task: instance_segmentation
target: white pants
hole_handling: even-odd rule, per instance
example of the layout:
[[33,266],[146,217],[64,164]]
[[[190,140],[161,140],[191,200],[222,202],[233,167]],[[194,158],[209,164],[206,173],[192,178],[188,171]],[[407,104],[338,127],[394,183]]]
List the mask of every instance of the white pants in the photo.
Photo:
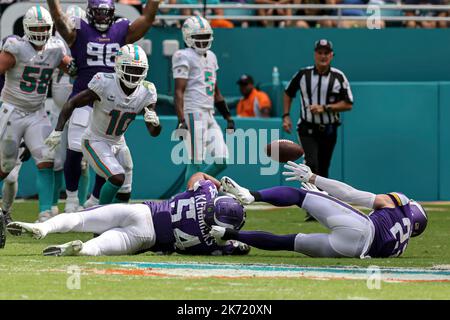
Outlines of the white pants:
[[82,139],[82,151],[84,156],[88,161],[98,175],[106,179],[117,174],[125,174],[125,179],[124,183],[118,191],[122,193],[130,193],[132,188],[132,183],[133,163],[130,151],[125,141],[120,144],[116,144],[102,140],[92,140]]
[[373,239],[374,234],[373,225],[367,216],[344,202],[318,192],[308,192],[301,207],[307,211],[323,225],[332,231],[330,234],[298,234],[295,240],[295,251],[316,257],[362,257],[369,247]]
[[140,251],[150,249],[155,243],[156,239],[152,216],[150,209],[146,204],[112,204],[110,205],[101,206],[74,213],[64,213],[56,216],[39,225],[50,233],[83,232],[96,233],[101,235],[84,243],[80,255],[119,255],[134,254]]
[[81,142],[83,134],[88,126],[89,122],[89,118],[92,111],[92,107],[88,106],[78,108],[74,109],[73,113],[70,119],[68,127],[68,149],[79,152],[82,152]]
[[213,110],[204,109],[194,112],[185,113],[185,119],[190,134],[184,139],[186,143],[187,152],[189,160],[193,160],[198,163],[206,159],[208,156],[212,158],[228,158],[228,150],[223,135],[222,130],[215,120]]
[[[11,172],[16,165],[19,148],[22,138],[30,151],[31,154],[37,164],[44,162],[53,162],[54,154],[44,143],[45,138],[49,135],[52,129],[50,122],[44,109],[43,108],[35,112],[25,112],[15,109],[10,116],[5,129],[1,138],[1,150],[0,154],[1,162],[1,168],[3,172]],[[2,109],[11,105],[4,103]]]

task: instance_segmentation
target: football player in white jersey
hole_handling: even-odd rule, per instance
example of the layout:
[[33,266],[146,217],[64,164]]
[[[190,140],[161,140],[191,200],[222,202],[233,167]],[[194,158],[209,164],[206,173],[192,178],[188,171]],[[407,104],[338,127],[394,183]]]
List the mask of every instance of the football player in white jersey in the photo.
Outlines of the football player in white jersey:
[[[50,104],[49,116],[53,128],[55,128],[59,114],[65,102],[67,102],[72,91],[74,78],[60,70],[54,70],[52,81],[52,92],[53,104]],[[54,169],[55,179],[54,194],[53,199],[52,214],[55,214],[59,211],[57,206],[61,190],[64,184],[64,172],[63,172],[67,146],[67,128],[63,133],[61,144],[55,151]],[[79,203],[82,204],[86,201],[89,183],[89,166],[86,159],[83,158],[81,167],[82,168],[78,192]],[[72,5],[66,9],[66,15],[70,17],[72,22],[76,23],[77,19],[81,19],[86,20],[86,13],[80,6]],[[73,212],[83,208],[74,204],[67,200],[64,212]],[[70,53],[70,49],[63,38],[62,38],[57,31],[55,36],[63,41],[67,52]]]
[[[234,130],[235,126],[226,103],[218,88],[217,81],[217,70],[219,69],[216,56],[210,49],[213,39],[213,31],[208,21],[200,16],[192,16],[185,21],[182,27],[183,38],[187,48],[179,50],[172,57],[173,76],[175,80],[175,106],[179,123],[177,129],[186,129],[190,131],[184,138],[188,152],[189,162],[185,175],[185,181],[196,172],[202,171],[211,176],[216,176],[226,168],[226,160],[228,152],[221,129],[214,118],[215,106],[227,121],[227,130]],[[214,161],[204,169],[200,168],[209,155]]]
[[23,23],[25,35],[23,38],[9,37],[3,45],[0,54],[0,74],[5,74],[5,84],[1,94],[0,132],[1,140],[1,154],[0,179],[2,180],[15,168],[20,143],[23,138],[33,157],[38,168],[37,179],[37,186],[39,198],[39,220],[44,221],[51,216],[50,209],[52,204],[54,180],[53,167],[54,153],[44,144],[44,140],[51,131],[51,125],[45,111],[44,104],[48,89],[48,85],[54,71],[58,67],[66,72],[71,71],[71,58],[67,56],[63,43],[52,36],[53,21],[48,11],[39,4],[30,8],[24,16]]
[[99,204],[111,204],[117,193],[121,195],[120,202],[128,202],[131,194],[132,174],[133,163],[130,152],[125,141],[124,134],[130,123],[144,110],[144,119],[149,133],[153,136],[159,135],[161,128],[158,116],[154,110],[157,99],[156,87],[151,83],[144,80],[148,70],[148,63],[146,53],[137,45],[127,44],[118,51],[115,61],[115,73],[97,73],[88,84],[88,88],[70,99],[64,106],[60,114],[56,128],[45,141],[50,148],[55,148],[60,142],[63,128],[75,108],[93,104],[93,111],[90,116],[88,127],[82,137],[82,152],[98,175],[107,179],[100,192]]

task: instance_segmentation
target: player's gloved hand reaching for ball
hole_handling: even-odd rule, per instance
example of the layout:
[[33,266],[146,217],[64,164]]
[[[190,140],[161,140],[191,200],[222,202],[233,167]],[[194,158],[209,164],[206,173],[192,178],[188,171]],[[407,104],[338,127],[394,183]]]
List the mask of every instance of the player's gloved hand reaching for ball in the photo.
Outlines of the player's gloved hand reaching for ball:
[[51,151],[55,150],[58,145],[59,145],[61,141],[62,131],[59,131],[53,130],[49,136],[45,139],[44,143],[49,147]]
[[298,164],[294,162],[290,161],[288,161],[284,166],[285,169],[290,170],[282,173],[286,177],[286,181],[292,181],[309,182],[310,178],[314,175],[313,174],[311,170],[307,165],[303,164]]

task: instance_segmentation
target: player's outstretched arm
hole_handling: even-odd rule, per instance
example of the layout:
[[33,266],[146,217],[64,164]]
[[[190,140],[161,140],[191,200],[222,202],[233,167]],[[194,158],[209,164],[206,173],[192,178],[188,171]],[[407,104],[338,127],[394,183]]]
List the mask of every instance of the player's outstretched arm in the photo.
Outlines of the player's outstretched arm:
[[14,56],[8,52],[4,51],[0,51],[0,75],[4,74],[15,65],[16,61]]
[[65,55],[61,61],[61,62],[58,68],[60,69],[67,74],[71,76],[75,76],[77,72],[77,67],[74,59],[67,55]]
[[75,41],[76,37],[76,30],[73,25],[70,21],[69,17],[63,12],[59,0],[46,0],[49,7],[52,18],[55,24],[56,29],[64,40],[65,40],[68,46],[71,47]]
[[152,104],[144,108],[144,119],[147,129],[151,136],[155,137],[159,135],[162,129],[158,115],[156,113],[155,109],[156,105]]
[[159,6],[160,0],[149,0],[145,6],[143,10],[143,14],[138,18],[130,25],[126,39],[126,43],[133,43],[141,39],[145,34],[151,27],[155,19],[156,14]]
[[218,180],[211,176],[205,173],[201,172],[196,172],[198,173],[193,174],[188,181],[187,185],[187,189],[191,191],[194,187],[195,183],[201,180],[208,180],[214,183],[214,184],[219,191],[220,186],[220,182]]
[[331,195],[343,201],[353,203],[368,208],[375,209],[394,206],[388,195],[376,195],[373,193],[356,189],[349,185],[339,181],[319,176],[313,173],[309,167],[303,164],[298,164],[290,161],[283,167],[290,171],[283,172],[283,176],[287,176],[286,181],[293,181],[308,182],[315,185],[319,188],[327,192]]
[[229,109],[223,96],[222,95],[216,82],[215,86],[214,97],[214,102],[215,106],[220,113],[227,122],[227,128],[225,129],[233,131],[235,130],[235,124],[231,116],[230,110]]
[[86,89],[73,97],[66,102],[63,107],[58,118],[57,124],[54,131],[63,131],[65,125],[67,121],[71,116],[75,108],[81,107],[87,105],[92,105],[95,101],[100,99],[96,93],[90,89]]

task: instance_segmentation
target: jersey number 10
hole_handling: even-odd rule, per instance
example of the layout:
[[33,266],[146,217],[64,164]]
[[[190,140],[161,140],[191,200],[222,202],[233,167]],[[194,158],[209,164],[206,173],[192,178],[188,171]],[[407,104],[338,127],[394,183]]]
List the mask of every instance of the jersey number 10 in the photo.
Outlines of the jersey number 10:
[[112,135],[119,136],[125,133],[130,123],[135,119],[136,115],[136,113],[132,113],[128,112],[121,113],[121,111],[117,110],[113,110],[108,114],[112,117],[111,118],[110,122],[106,131],[106,135]]

